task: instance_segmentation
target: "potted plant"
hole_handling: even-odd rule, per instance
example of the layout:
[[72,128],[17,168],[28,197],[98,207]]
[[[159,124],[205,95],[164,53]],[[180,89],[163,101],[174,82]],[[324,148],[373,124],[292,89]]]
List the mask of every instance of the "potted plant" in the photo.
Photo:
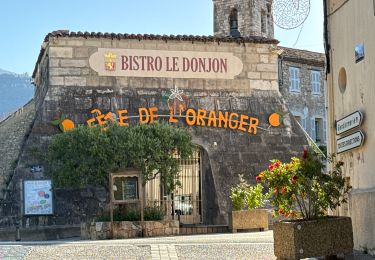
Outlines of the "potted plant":
[[274,252],[278,259],[298,259],[311,257],[328,256],[340,254],[352,254],[353,248],[353,236],[351,220],[349,217],[339,217],[327,216],[328,210],[333,210],[347,201],[347,196],[351,187],[346,184],[341,169],[343,162],[336,161],[334,156],[328,159],[332,166],[332,170],[327,173],[325,164],[326,160],[323,155],[312,151],[305,150],[301,159],[293,157],[290,163],[283,163],[278,160],[272,160],[267,170],[260,173],[256,178],[258,182],[262,182],[269,190],[271,204],[274,208],[273,216],[283,216],[286,220],[278,221],[273,224],[274,236]]
[[261,207],[267,202],[267,195],[263,193],[263,187],[260,183],[255,186],[249,185],[243,177],[243,175],[239,175],[240,182],[236,186],[232,187],[230,197],[232,199],[233,207],[232,205],[233,210],[229,215],[229,222],[230,228],[232,232],[237,232],[237,230],[242,230],[253,229],[257,228],[263,230],[268,230],[268,211],[265,209],[258,209]]

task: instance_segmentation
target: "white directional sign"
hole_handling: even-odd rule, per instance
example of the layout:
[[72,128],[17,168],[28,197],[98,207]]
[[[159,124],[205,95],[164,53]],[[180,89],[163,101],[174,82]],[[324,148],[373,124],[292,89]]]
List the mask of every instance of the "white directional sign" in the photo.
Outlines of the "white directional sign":
[[358,147],[362,146],[363,143],[365,138],[364,133],[363,135],[362,131],[358,131],[348,136],[341,138],[337,140],[337,154],[342,153]]
[[336,134],[339,135],[348,131],[354,128],[358,127],[362,124],[363,118],[363,114],[359,111],[357,111],[347,116],[342,119],[338,120],[336,124]]

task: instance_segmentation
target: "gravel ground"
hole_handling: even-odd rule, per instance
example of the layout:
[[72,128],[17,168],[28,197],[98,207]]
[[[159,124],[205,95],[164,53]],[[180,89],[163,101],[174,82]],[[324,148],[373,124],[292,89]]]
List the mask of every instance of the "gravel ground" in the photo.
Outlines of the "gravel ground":
[[178,259],[181,260],[201,259],[208,260],[250,260],[248,259],[257,260],[270,260],[275,259],[273,252],[273,244],[220,244],[214,245],[197,245],[193,246],[189,245],[180,245],[176,246],[176,250],[178,255]]
[[3,260],[15,260],[24,259],[24,257],[28,254],[32,247],[30,246],[15,245],[11,245],[9,246],[0,246],[0,259]]
[[[202,235],[148,238],[117,240],[85,241],[60,240],[56,241],[12,242],[0,242],[0,260],[16,260],[20,259],[47,260],[75,259],[80,260],[86,259],[89,260],[110,259],[129,260],[197,260],[201,259],[206,260],[237,260],[241,259],[258,260],[272,260],[276,259],[273,254],[273,235],[272,231],[263,232]],[[374,260],[375,258],[359,253],[355,253],[354,260]]]
[[52,246],[34,246],[31,250],[25,258],[25,259],[30,260],[39,260],[46,259],[50,260],[73,259],[82,260],[86,259],[88,260],[111,259],[141,260],[146,259],[151,259],[151,251],[150,246],[141,246],[123,245],[119,246],[101,245],[95,244],[97,245],[86,245]]

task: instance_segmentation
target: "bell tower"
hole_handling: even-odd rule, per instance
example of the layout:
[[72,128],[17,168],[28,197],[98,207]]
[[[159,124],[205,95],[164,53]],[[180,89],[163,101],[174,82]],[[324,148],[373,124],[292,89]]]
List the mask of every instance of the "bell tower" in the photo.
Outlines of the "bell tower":
[[214,8],[214,35],[224,37],[228,36],[235,37],[259,36],[269,38],[274,38],[274,27],[272,15],[272,0],[213,0]]

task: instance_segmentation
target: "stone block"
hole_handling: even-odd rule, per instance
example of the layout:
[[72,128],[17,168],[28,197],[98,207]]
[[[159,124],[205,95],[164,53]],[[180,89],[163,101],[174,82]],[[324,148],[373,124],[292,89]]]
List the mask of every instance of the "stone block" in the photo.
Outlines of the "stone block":
[[260,59],[259,58],[259,54],[250,54],[246,55],[246,62],[251,63],[259,63]]
[[60,59],[58,59],[50,58],[49,61],[49,66],[50,68],[59,67],[60,65]]
[[79,68],[50,68],[50,72],[49,75],[52,76],[77,76],[81,75],[81,69]]
[[85,40],[84,45],[86,46],[101,47],[102,47],[102,45],[101,40]]
[[73,56],[73,48],[69,47],[50,47],[49,50],[49,57],[52,58],[72,58]]
[[49,85],[56,86],[63,86],[64,84],[64,77],[55,77],[51,76],[49,79]]
[[89,49],[86,47],[82,47],[84,48],[75,48],[74,51],[74,57],[77,58],[88,58],[89,56]]
[[270,80],[278,80],[278,73],[272,72],[262,72],[261,77],[263,78],[261,79]]
[[252,71],[248,72],[248,78],[251,79],[261,79],[261,73],[259,72],[255,72]]
[[65,81],[65,85],[68,86],[86,86],[87,82],[85,77],[75,77],[71,76],[73,77],[66,76],[65,78],[64,76]]
[[87,60],[83,60],[69,59],[62,59],[60,63],[61,67],[74,67],[78,68],[87,67]]
[[257,50],[257,53],[263,54],[267,54],[271,52],[270,51],[269,48],[265,48],[264,47],[260,48],[257,48],[256,52]]
[[85,41],[79,40],[70,39],[66,40],[65,44],[69,46],[83,46],[84,42]]
[[269,55],[260,55],[260,63],[269,63]]
[[273,84],[272,83],[271,81],[261,80],[250,80],[250,88],[255,90],[278,90],[278,87]]
[[274,64],[258,64],[257,67],[257,71],[260,72],[277,72],[277,66]]
[[99,86],[99,81],[100,81],[98,76],[89,76],[85,78],[87,79],[86,80],[87,86],[94,87]]

